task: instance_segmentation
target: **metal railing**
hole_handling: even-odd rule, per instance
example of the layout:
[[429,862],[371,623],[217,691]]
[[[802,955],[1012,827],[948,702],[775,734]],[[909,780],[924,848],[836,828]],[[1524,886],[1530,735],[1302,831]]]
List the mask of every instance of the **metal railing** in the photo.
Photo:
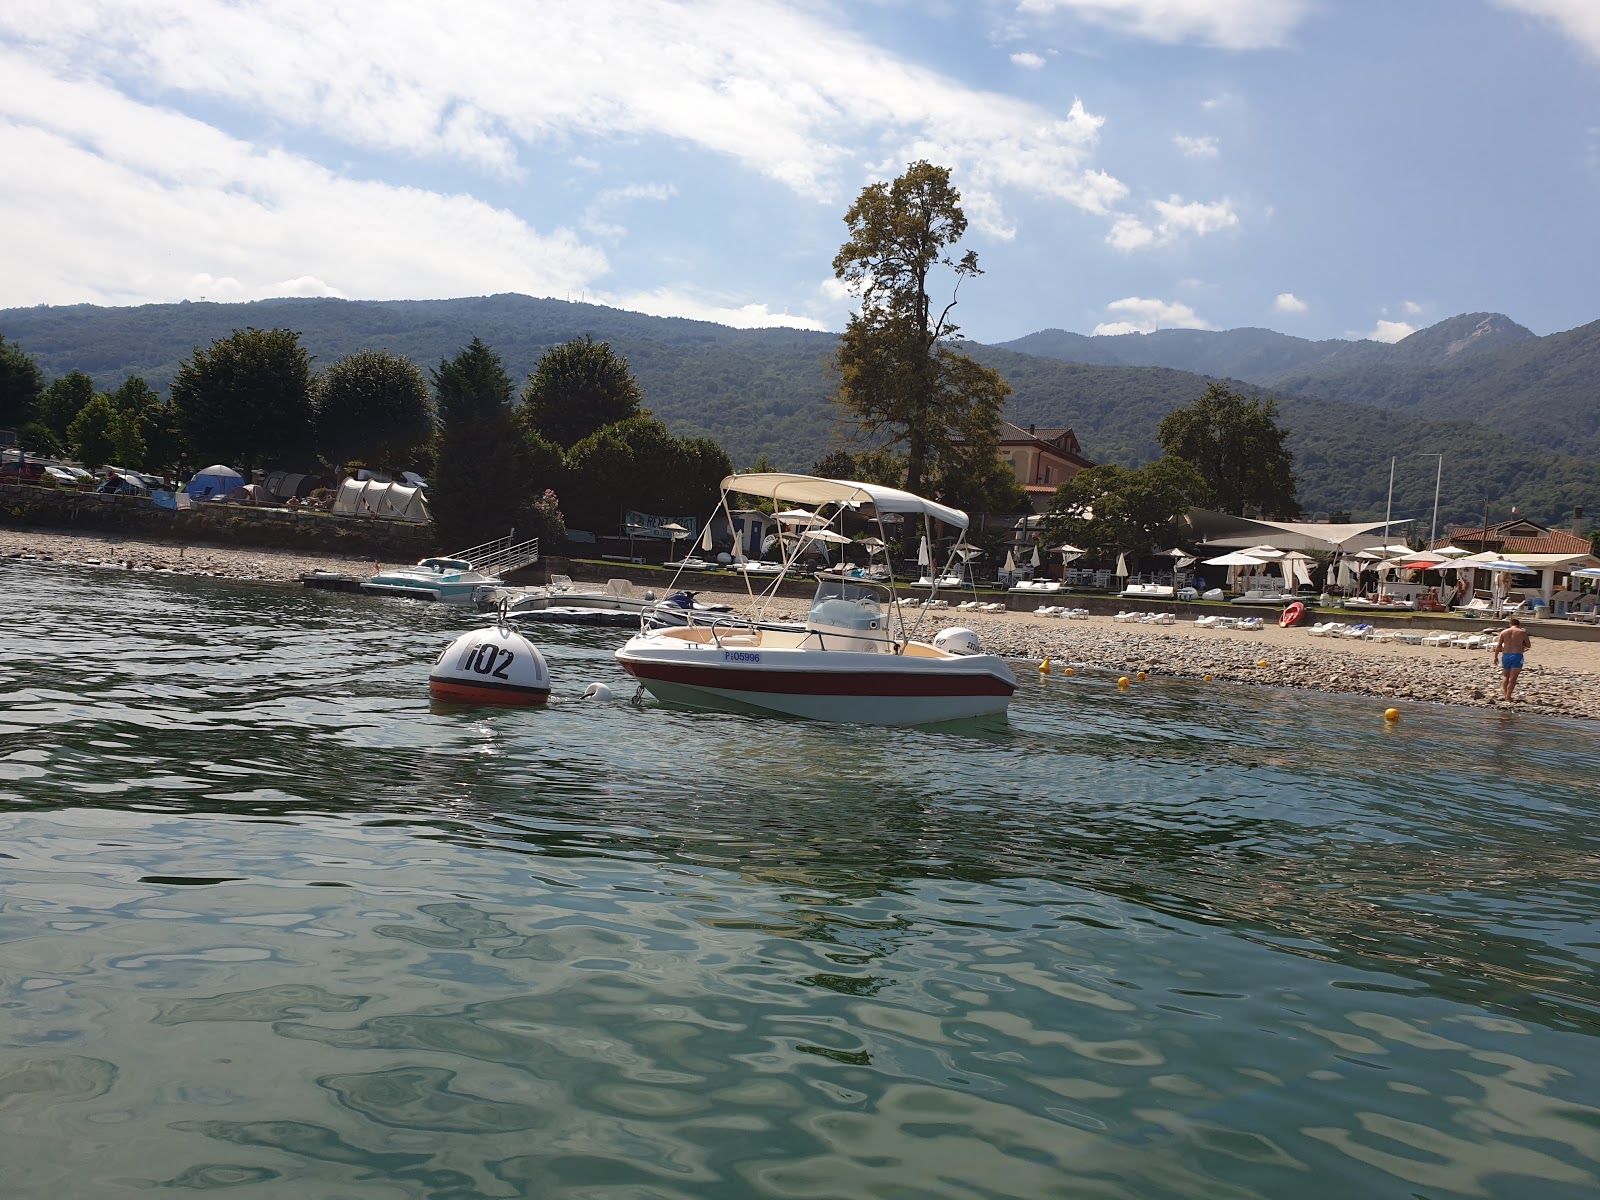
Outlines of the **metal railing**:
[[448,556],[470,562],[475,570],[488,574],[498,574],[510,572],[539,560],[539,538],[533,538],[516,543],[514,529],[507,536]]

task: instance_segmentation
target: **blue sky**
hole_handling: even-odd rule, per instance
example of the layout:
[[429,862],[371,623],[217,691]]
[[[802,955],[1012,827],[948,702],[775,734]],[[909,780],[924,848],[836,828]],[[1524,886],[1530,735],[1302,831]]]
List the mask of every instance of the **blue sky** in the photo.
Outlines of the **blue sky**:
[[733,324],[842,329],[853,301],[830,277],[845,211],[860,189],[921,157],[952,168],[985,276],[964,286],[956,317],[971,338],[994,343],[1053,326],[1082,332],[1263,326],[1306,337],[1397,337],[1459,312],[1498,310],[1544,334],[1600,319],[1600,0],[857,0],[851,3],[347,0],[8,0],[0,9],[0,307],[327,295],[359,299],[436,298],[513,291]]

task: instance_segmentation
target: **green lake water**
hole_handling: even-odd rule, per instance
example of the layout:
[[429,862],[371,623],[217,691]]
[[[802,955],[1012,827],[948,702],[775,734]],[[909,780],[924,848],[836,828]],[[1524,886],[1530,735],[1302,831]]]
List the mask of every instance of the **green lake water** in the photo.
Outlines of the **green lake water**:
[[475,614],[275,587],[9,563],[0,578],[0,1198],[91,1200],[200,1191],[245,1198],[1110,1198],[1592,1197],[1600,1193],[1600,747],[1589,725],[1418,705],[1387,727],[1378,701],[1154,680],[1122,693],[1101,673],[1041,680],[1027,668],[1008,720],[981,727],[899,731],[579,701],[591,680],[632,693],[611,655],[624,630],[540,630],[556,689],[547,711],[433,709],[425,692],[431,659]]

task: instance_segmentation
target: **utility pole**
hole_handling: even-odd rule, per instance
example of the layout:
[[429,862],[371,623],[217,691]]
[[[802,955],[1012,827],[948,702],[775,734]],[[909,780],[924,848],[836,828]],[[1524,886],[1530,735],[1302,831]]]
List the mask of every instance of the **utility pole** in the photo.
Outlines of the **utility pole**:
[[1389,480],[1388,497],[1386,504],[1386,518],[1384,528],[1384,543],[1386,547],[1389,543],[1390,533],[1390,523],[1392,515],[1392,497],[1395,472],[1396,457],[1391,456],[1391,468]]
[[1442,482],[1442,453],[1435,453],[1423,452],[1418,456],[1434,456],[1439,460],[1436,475],[1436,483],[1432,523],[1429,545],[1430,549],[1437,539],[1437,519],[1439,506],[1440,490]]

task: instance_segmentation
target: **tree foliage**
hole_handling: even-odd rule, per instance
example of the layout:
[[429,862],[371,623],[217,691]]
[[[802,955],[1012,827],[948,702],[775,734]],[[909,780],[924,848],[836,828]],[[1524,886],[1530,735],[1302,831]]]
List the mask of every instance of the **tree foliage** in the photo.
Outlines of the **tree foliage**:
[[596,343],[591,334],[556,345],[543,354],[523,390],[520,414],[529,429],[567,450],[602,427],[647,414],[642,408],[643,393],[627,363],[607,342]]
[[44,389],[43,374],[36,361],[15,344],[0,336],[0,428],[19,429],[35,419],[36,408]]
[[1289,433],[1276,424],[1277,407],[1273,400],[1250,399],[1220,384],[1212,384],[1195,403],[1167,414],[1158,425],[1157,437],[1165,453],[1189,461],[1206,481],[1221,512],[1244,516],[1247,509],[1271,519],[1290,519],[1300,514],[1293,469],[1293,455],[1285,443]]
[[439,540],[451,548],[464,548],[505,536],[515,527],[531,533],[531,505],[549,483],[533,476],[531,455],[512,408],[513,385],[498,355],[476,337],[452,359],[443,360],[432,373],[440,427],[428,498]]
[[354,461],[371,466],[395,469],[412,466],[414,453],[434,436],[435,426],[431,390],[421,370],[408,359],[382,350],[366,349],[348,355],[317,375],[312,390],[317,454],[334,467]]
[[[951,187],[949,169],[918,160],[892,183],[867,186],[844,217],[850,236],[833,261],[835,276],[862,299],[860,310],[850,318],[836,354],[839,384],[836,400],[871,442],[905,450],[905,487],[917,492],[929,477],[947,487],[958,475],[947,460],[997,454],[997,425],[1010,386],[997,373],[950,349],[960,330],[949,318],[962,280],[982,274],[973,250],[956,257],[954,249],[968,227],[957,190]],[[949,300],[936,312],[929,290],[934,272],[943,270],[955,276]]]
[[138,465],[118,461],[115,447],[111,434],[111,422],[119,413],[108,396],[99,394],[91,397],[71,420],[66,431],[67,441],[74,456],[90,470],[111,463],[134,468]]
[[1178,535],[1178,522],[1189,508],[1209,502],[1210,489],[1195,467],[1186,460],[1170,456],[1134,469],[1107,463],[1086,469],[1057,489],[1046,517],[1044,538],[1049,542],[1067,542],[1100,557],[1118,552],[1143,553],[1171,543]]
[[568,481],[565,502],[568,517],[576,526],[607,535],[618,530],[623,513],[630,510],[665,516],[701,519],[715,505],[721,480],[733,471],[730,459],[720,446],[708,439],[676,439],[661,422],[649,417],[639,416],[601,428],[574,446],[567,456]]
[[68,430],[72,422],[97,394],[92,378],[84,372],[75,370],[48,384],[36,407],[36,420],[70,442]]
[[213,341],[208,348],[197,348],[180,367],[170,389],[185,440],[194,454],[207,462],[221,461],[240,468],[305,466],[312,453],[311,373],[309,356],[299,343],[299,334],[287,329],[261,330],[249,327]]

